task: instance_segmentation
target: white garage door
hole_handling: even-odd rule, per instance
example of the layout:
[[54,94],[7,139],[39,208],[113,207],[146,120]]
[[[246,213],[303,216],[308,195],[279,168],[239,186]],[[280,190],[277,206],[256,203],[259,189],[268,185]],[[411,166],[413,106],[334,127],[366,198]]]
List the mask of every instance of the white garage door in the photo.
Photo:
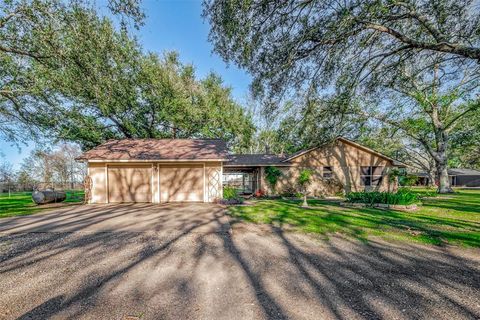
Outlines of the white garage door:
[[204,201],[204,172],[203,165],[170,165],[172,166],[162,165],[159,172],[160,182],[160,186],[161,202],[188,201],[186,202],[195,201]]
[[108,166],[108,192],[109,202],[152,202],[152,192],[151,188],[152,182],[152,170],[150,166],[130,166],[126,167],[118,166]]

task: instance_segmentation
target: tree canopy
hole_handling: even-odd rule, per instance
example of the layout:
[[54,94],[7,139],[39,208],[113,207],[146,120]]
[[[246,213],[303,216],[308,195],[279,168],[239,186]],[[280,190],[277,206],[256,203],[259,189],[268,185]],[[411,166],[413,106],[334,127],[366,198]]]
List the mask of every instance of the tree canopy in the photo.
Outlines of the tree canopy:
[[254,77],[253,87],[257,93],[266,93],[271,97],[281,97],[290,90],[309,90],[328,86],[335,82],[352,84],[369,82],[372,88],[376,88],[376,80],[383,76],[392,77],[398,66],[408,64],[413,65],[436,52],[452,64],[468,64],[477,70],[480,59],[480,16],[473,0],[448,0],[439,2],[434,0],[408,1],[379,0],[375,1],[353,0],[344,1],[324,0],[305,1],[301,0],[276,1],[272,0],[204,0],[204,14],[211,24],[210,38],[219,54],[226,60],[233,62],[249,71]]
[[[177,53],[167,53],[163,56],[145,52],[124,27],[118,30],[110,19],[99,15],[92,2],[35,1],[31,2],[18,0],[0,4],[0,109],[0,134],[11,140],[40,132],[58,139],[79,142],[84,148],[90,148],[110,138],[153,138],[176,137],[223,138],[240,146],[247,142],[254,129],[250,116],[232,98],[230,89],[223,84],[219,76],[211,74],[202,79],[197,78],[193,66],[181,63]],[[143,15],[139,10],[137,1],[110,1],[109,5],[112,11],[141,24]]]

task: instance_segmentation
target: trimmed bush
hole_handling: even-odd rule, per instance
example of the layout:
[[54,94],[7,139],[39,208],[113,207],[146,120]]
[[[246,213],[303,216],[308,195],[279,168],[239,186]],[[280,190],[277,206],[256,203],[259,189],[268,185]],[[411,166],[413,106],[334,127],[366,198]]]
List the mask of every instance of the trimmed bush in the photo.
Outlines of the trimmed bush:
[[239,198],[238,192],[237,191],[234,187],[228,186],[224,186],[223,191],[223,198],[227,200],[235,199]]
[[356,203],[364,203],[371,206],[374,204],[406,205],[410,205],[418,201],[418,195],[407,189],[403,188],[394,193],[390,192],[351,192],[346,195],[347,202]]
[[244,202],[244,198],[238,195],[237,189],[233,187],[229,186],[224,186],[223,191],[223,199],[218,200],[217,203],[226,205],[230,205],[241,204]]

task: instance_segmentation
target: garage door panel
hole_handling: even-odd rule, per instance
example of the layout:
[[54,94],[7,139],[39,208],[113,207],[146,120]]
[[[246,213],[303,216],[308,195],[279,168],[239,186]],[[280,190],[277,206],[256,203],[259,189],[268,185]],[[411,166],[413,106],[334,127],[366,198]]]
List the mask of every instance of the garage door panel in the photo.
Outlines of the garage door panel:
[[151,202],[152,197],[151,188],[151,167],[108,167],[108,178],[109,202]]
[[168,166],[160,167],[160,185],[161,201],[164,202],[187,201],[203,201],[204,177],[202,165],[185,165],[181,166]]

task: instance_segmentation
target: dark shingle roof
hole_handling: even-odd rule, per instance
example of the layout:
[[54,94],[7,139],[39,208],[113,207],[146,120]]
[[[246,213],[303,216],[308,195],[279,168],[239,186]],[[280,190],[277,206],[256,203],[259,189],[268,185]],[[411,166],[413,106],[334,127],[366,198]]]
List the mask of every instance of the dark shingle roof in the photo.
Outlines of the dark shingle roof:
[[78,158],[78,160],[187,160],[226,159],[228,153],[226,143],[222,140],[181,139],[124,139],[122,140],[111,140],[88,151]]
[[[448,174],[454,176],[467,175],[480,176],[480,171],[472,169],[466,169],[454,168],[452,169],[448,169]],[[414,175],[422,177],[426,177],[429,175],[425,172],[416,172],[418,173],[413,173]]]
[[283,161],[287,157],[270,154],[236,154],[228,156],[228,161],[224,164],[228,166],[237,165],[241,166],[250,165],[287,165]]
[[448,169],[448,174],[451,175],[480,175],[480,171],[472,169],[464,169],[455,168],[451,169]]

